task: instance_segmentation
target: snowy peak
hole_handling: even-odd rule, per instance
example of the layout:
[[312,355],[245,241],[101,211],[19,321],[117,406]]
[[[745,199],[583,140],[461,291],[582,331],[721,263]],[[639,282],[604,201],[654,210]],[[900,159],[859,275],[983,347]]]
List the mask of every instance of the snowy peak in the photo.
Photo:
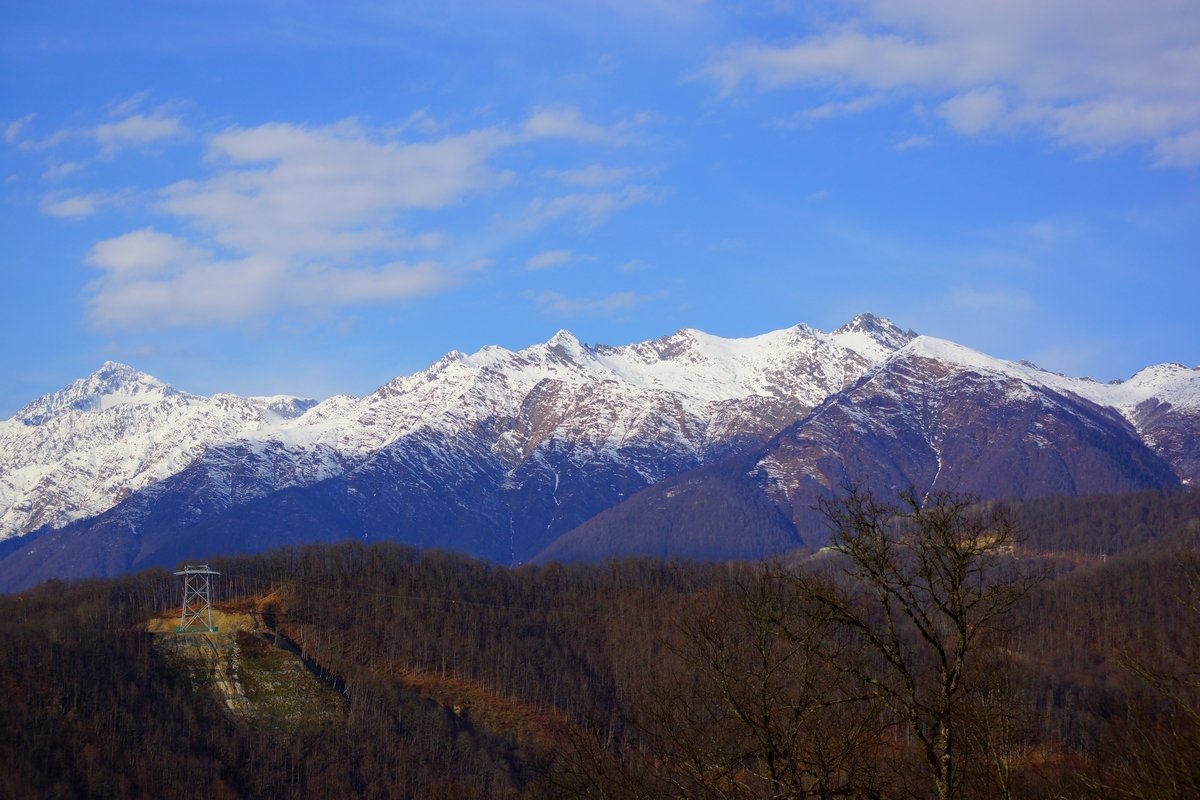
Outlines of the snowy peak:
[[[150,517],[187,537],[195,524],[261,499],[269,505],[281,489],[312,490],[317,516],[308,521],[280,509],[274,534],[288,541],[295,523],[327,525],[332,518],[347,531],[421,531],[419,543],[463,548],[490,557],[519,561],[560,535],[654,483],[733,454],[763,453],[756,472],[792,511],[812,506],[811,486],[836,486],[861,466],[881,487],[962,485],[992,496],[1122,489],[1200,480],[1200,370],[1169,363],[1145,369],[1125,381],[1103,384],[989,356],[953,342],[915,334],[873,314],[862,314],[830,333],[801,324],[751,337],[725,338],[687,327],[654,340],[620,346],[586,345],[567,330],[517,351],[490,345],[468,355],[454,350],[423,371],[395,378],[364,398],[338,395],[319,404],[294,398],[189,395],[117,362],[29,404],[15,420],[0,421],[0,538],[77,522],[105,535],[119,527],[137,547]],[[332,486],[346,486],[347,496],[328,506]]]
[[904,332],[885,320],[867,314],[830,335],[802,324],[748,338],[724,338],[687,327],[660,339],[618,347],[597,346],[594,351],[598,359],[622,380],[641,386],[668,389],[698,402],[722,402],[755,396],[779,399],[811,407],[833,391],[837,391],[911,339],[914,334]]
[[[1200,370],[1169,364],[1147,368],[1124,382],[1104,384],[1045,371],[1032,364],[1004,361],[942,339],[919,336],[873,314],[861,314],[829,334],[803,324],[744,338],[725,338],[688,327],[654,340],[619,346],[587,345],[567,330],[517,351],[489,345],[469,355],[454,350],[423,371],[393,379],[366,397],[336,396],[319,404],[297,398],[190,395],[123,364],[108,362],[94,373],[29,404],[11,421],[0,422],[0,538],[97,514],[138,491],[225,451],[272,455],[249,484],[264,492],[351,472],[408,464],[415,486],[434,487],[492,470],[505,491],[551,491],[547,514],[566,525],[565,497],[574,491],[614,501],[671,473],[765,441],[814,410],[842,405],[862,416],[869,413],[851,401],[862,392],[904,403],[918,395],[950,409],[956,392],[985,391],[995,407],[1033,399],[1118,421],[1118,413],[1185,479],[1200,478],[1200,456],[1195,425],[1200,418]],[[1089,403],[1060,402],[1052,394],[1072,394]],[[233,498],[234,478],[225,476],[222,491]],[[549,516],[534,527],[546,533]],[[230,462],[242,470],[254,460]]]
[[295,419],[301,416],[311,408],[319,404],[317,400],[301,398],[285,395],[257,397],[248,397],[248,401],[261,410],[265,420],[272,422],[277,422]]
[[910,358],[925,358],[972,370],[1009,375],[1053,375],[1027,362],[1022,363],[1010,362],[990,356],[954,342],[930,336],[921,335],[914,338],[895,353],[892,360],[902,360]]
[[592,353],[575,335],[565,329],[559,331],[543,346],[550,356],[554,359],[569,365],[578,365],[592,361]]
[[918,336],[894,354],[886,363],[912,358],[924,358],[971,371],[1018,380],[1030,385],[1046,387],[1061,392],[1068,392],[1102,406],[1112,407],[1136,424],[1135,412],[1139,405],[1151,400],[1169,404],[1177,411],[1200,411],[1200,368],[1189,368],[1180,364],[1163,364],[1144,368],[1129,379],[1105,384],[1086,377],[1073,377],[1043,369],[1028,361],[1012,362],[990,356],[953,342],[928,336]]
[[1178,410],[1200,411],[1200,367],[1189,368],[1177,362],[1146,367],[1125,381],[1115,381],[1104,387],[1114,399],[1114,404],[1123,409],[1133,408],[1148,399],[1170,404]]
[[570,349],[579,349],[583,348],[581,341],[571,332],[565,329],[560,329],[545,343],[547,347],[553,348],[558,347],[562,347]]
[[154,377],[117,362],[107,361],[97,371],[86,377],[75,381],[60,391],[39,398],[19,411],[15,417],[28,425],[39,425],[62,414],[72,411],[86,412],[102,410],[121,405],[147,405],[159,402],[167,396],[183,395]]
[[845,342],[848,347],[851,342],[858,341],[874,352],[878,348],[888,351],[897,350],[918,336],[913,330],[903,330],[889,320],[870,313],[861,313],[833,332],[833,336]]

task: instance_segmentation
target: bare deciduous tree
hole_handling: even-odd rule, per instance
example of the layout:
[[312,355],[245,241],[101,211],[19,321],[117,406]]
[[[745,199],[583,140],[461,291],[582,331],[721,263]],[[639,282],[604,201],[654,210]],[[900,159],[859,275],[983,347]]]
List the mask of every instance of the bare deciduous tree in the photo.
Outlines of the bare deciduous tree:
[[[1103,796],[1131,800],[1200,798],[1200,557],[1200,536],[1178,556],[1189,571],[1188,597],[1179,601],[1190,606],[1191,614],[1184,623],[1191,628],[1183,633],[1178,651],[1153,666],[1145,656],[1126,655],[1120,663],[1142,686],[1150,690],[1149,695],[1135,699],[1120,739],[1120,745],[1093,785]],[[1152,638],[1165,637],[1165,630],[1149,632]]]
[[722,798],[802,798],[871,797],[875,791],[873,747],[879,738],[879,715],[830,664],[847,641],[820,607],[803,598],[790,569],[778,564],[743,568],[680,625],[681,640],[673,647],[674,660],[659,698],[648,704],[654,735],[670,768],[662,774],[678,796]]
[[979,504],[975,498],[953,493],[935,493],[921,499],[912,491],[901,496],[899,504],[884,503],[865,490],[853,488],[844,499],[823,503],[821,509],[832,526],[832,548],[843,557],[842,579],[834,592],[821,583],[810,583],[806,596],[825,610],[831,622],[851,630],[862,644],[859,657],[833,662],[842,673],[857,682],[898,721],[917,748],[939,800],[962,796],[959,766],[966,740],[962,735],[969,718],[972,666],[991,633],[1007,626],[1013,608],[1039,578],[1021,571],[1015,557],[1016,535],[1011,521],[1002,511]]

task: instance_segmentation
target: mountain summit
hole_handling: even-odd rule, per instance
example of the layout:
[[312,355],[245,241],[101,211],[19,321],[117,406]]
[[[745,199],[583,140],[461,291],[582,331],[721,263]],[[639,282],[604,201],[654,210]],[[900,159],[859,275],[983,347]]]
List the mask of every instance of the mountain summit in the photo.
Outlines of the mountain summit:
[[900,348],[917,336],[914,331],[901,329],[889,320],[882,318],[870,313],[862,313],[835,331],[834,335],[860,334],[874,341],[881,347],[887,350],[894,350]]
[[[785,520],[767,550],[814,538],[797,510],[848,478],[877,480],[880,489],[953,486],[995,496],[1103,491],[1195,481],[1200,475],[1200,371],[1170,365],[1148,368],[1124,383],[1102,384],[996,359],[953,343],[917,335],[871,314],[862,314],[829,334],[803,324],[747,338],[723,338],[692,329],[628,346],[586,345],[567,331],[518,351],[490,346],[468,355],[454,351],[419,373],[395,378],[365,397],[337,396],[319,403],[289,397],[253,398],[191,395],[114,362],[0,422],[0,538],[31,537],[0,565],[0,585],[15,585],[42,577],[118,571],[183,557],[325,538],[382,537],[466,551],[505,563],[528,561],[567,534],[576,536],[608,509],[650,508],[640,498],[656,496],[659,509],[679,508],[679,480],[706,487],[715,521],[728,511],[731,529],[703,553],[748,552],[725,547],[750,518]],[[622,551],[620,532],[606,531],[611,547],[588,544],[594,553]],[[730,478],[718,486],[687,477],[697,470]],[[757,513],[741,516],[735,497],[751,498]],[[677,553],[702,552],[681,543]]]
[[118,362],[106,361],[98,370],[86,377],[75,381],[60,391],[44,396],[33,401],[19,411],[14,417],[28,425],[39,425],[68,411],[95,411],[119,405],[148,405],[159,401],[169,394],[176,393],[172,388],[155,378]]

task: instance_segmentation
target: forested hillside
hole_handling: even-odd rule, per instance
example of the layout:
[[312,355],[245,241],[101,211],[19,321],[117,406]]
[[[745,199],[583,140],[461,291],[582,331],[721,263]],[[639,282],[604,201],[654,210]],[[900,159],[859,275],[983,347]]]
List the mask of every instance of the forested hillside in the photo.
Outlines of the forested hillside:
[[[964,507],[934,497],[899,538],[839,538],[842,552],[801,553],[771,564],[625,560],[598,566],[497,567],[455,555],[388,545],[311,546],[214,561],[218,608],[255,619],[254,627],[225,635],[250,707],[234,711],[210,678],[174,652],[158,618],[178,612],[178,588],[169,572],[152,571],[117,580],[49,583],[0,602],[0,796],[75,797],[885,797],[1193,797],[1200,784],[1200,491]],[[854,549],[875,541],[892,560],[889,575],[909,577],[915,621],[902,622],[893,641],[905,674],[864,633],[888,618],[856,576]],[[961,630],[919,623],[941,585],[922,572],[922,555],[964,554],[967,596]],[[256,699],[257,666],[289,659],[320,685],[283,716]],[[948,674],[931,654],[957,655],[964,655],[944,708],[937,698]],[[884,505],[828,509],[834,523],[861,523]],[[916,535],[940,527],[970,534],[923,551]],[[940,776],[929,760],[942,730],[948,761]],[[272,667],[272,682],[292,673]]]

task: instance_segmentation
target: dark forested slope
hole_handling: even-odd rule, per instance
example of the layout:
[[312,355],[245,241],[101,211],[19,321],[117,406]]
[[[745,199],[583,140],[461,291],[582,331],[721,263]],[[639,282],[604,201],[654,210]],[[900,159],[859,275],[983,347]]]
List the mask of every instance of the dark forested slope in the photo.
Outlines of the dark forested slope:
[[[0,603],[0,796],[79,797],[501,797],[666,796],[666,780],[722,780],[690,771],[689,762],[713,766],[747,744],[735,717],[712,716],[714,653],[724,653],[739,670],[754,669],[754,653],[778,654],[764,621],[800,608],[788,591],[790,574],[838,575],[837,562],[803,559],[786,568],[631,560],[596,566],[497,567],[451,554],[345,543],[216,560],[218,606],[250,608],[263,627],[256,639],[241,639],[242,682],[249,685],[263,647],[295,648],[339,701],[332,712],[281,723],[229,711],[209,680],[180,662],[146,623],[178,606],[174,577],[157,570],[118,580],[46,584]],[[1025,569],[1054,568],[987,642],[968,677],[967,711],[994,722],[997,703],[1004,711],[1002,745],[1007,772],[1001,776],[981,760],[964,767],[958,797],[1045,796],[1050,789],[1069,797],[1187,797],[1197,778],[1200,693],[1185,677],[1200,666],[1198,492],[1167,492],[1085,501],[1042,500],[1012,509],[1028,543],[1017,552]],[[806,719],[806,730],[838,731],[844,759],[823,773],[813,765],[829,751],[797,751],[806,781],[822,775],[865,796],[926,796],[918,754],[895,731],[888,713],[868,704],[832,716],[828,706]],[[794,646],[781,663],[779,692],[799,692],[806,675],[823,682],[830,676],[801,670]],[[842,640],[831,630],[809,645],[818,653]],[[984,740],[966,739],[958,752],[976,752]],[[752,780],[738,797],[760,797]]]

